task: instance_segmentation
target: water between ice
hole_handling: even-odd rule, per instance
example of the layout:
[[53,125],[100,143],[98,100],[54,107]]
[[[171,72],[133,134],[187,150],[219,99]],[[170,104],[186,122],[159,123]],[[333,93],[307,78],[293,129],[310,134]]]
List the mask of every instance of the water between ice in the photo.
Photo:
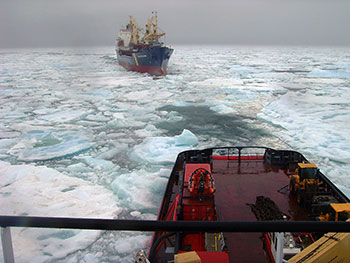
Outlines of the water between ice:
[[[0,215],[60,216],[110,218],[155,219],[173,162],[180,151],[213,146],[242,145],[263,145],[271,147],[298,150],[315,163],[350,197],[349,163],[350,155],[348,130],[350,118],[350,59],[348,49],[334,48],[296,48],[184,47],[178,46],[170,61],[168,77],[154,80],[150,75],[127,72],[118,65],[112,47],[87,49],[2,50],[0,64]],[[132,262],[135,252],[149,245],[151,233],[115,232],[12,228],[16,262],[89,262]]]

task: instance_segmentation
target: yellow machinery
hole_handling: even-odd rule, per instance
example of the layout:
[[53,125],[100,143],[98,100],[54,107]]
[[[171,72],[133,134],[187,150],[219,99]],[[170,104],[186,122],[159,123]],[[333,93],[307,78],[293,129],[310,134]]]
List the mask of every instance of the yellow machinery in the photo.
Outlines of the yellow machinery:
[[343,216],[341,217],[345,217],[347,218],[342,218],[343,220],[348,218],[350,214],[350,203],[333,203],[331,204],[330,204],[333,209],[335,213],[335,221],[338,221],[339,219],[339,215]]
[[[288,260],[288,262],[295,263],[325,263],[336,262],[341,263],[350,262],[350,233],[327,233],[322,237],[315,242],[310,245],[293,257]],[[319,220],[323,221],[329,221],[331,216],[335,221],[342,220],[342,221],[346,220],[350,226],[350,221],[349,217],[350,213],[350,203],[331,203],[330,205],[335,213],[335,218],[327,213],[325,216],[321,215]],[[324,220],[320,218],[324,216]]]
[[[337,262],[341,263],[350,262],[350,233],[327,233],[322,237],[315,242],[310,245],[293,257],[288,260],[288,262],[295,263],[324,263]],[[342,220],[346,220],[350,224],[350,219],[348,219],[350,214],[350,203],[333,203],[329,205],[331,206],[335,213],[335,221]]]
[[349,251],[350,243],[350,233],[328,233],[309,246],[293,257],[288,260],[288,262],[295,263],[320,263],[339,262],[343,263],[350,262],[350,249]]
[[289,175],[290,182],[289,187],[291,194],[296,194],[298,203],[303,204],[306,200],[311,200],[314,194],[317,194],[319,184],[318,175],[318,167],[313,163],[298,163],[298,166],[294,175]]
[[322,213],[318,216],[318,220],[321,221],[344,221],[349,219],[350,217],[350,203],[332,203],[328,205],[332,208],[331,209],[329,212],[320,212]]

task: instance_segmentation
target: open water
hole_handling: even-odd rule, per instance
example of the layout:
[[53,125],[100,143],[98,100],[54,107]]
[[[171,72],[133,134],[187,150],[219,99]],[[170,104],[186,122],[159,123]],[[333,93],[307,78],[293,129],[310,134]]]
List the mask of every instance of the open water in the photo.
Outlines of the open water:
[[[280,149],[293,149],[301,152],[311,161],[317,163],[321,170],[350,197],[350,48],[254,47],[217,46],[213,47],[189,46],[177,46],[169,64],[169,76],[156,79],[146,74],[128,72],[118,65],[113,47],[69,49],[42,49],[0,50],[0,215],[13,215],[137,219],[155,219],[173,162],[180,151],[214,146],[259,145]],[[115,232],[11,228],[16,262],[132,262],[136,251],[148,248],[152,233]]]

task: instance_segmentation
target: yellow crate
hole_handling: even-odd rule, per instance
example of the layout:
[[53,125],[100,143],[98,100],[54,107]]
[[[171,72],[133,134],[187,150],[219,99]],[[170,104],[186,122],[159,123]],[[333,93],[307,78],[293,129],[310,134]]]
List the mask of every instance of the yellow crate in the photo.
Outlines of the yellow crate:
[[195,251],[191,251],[191,252],[182,253],[180,254],[176,254],[174,257],[174,263],[201,263],[201,260],[197,253]]

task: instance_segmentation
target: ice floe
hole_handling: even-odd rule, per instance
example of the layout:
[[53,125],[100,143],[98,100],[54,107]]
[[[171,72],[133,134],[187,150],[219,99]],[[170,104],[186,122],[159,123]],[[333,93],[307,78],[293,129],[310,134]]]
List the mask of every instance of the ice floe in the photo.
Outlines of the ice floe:
[[[53,169],[42,166],[24,165],[10,165],[9,163],[0,161],[0,215],[7,215],[51,216],[56,217],[77,217],[100,218],[116,218],[121,211],[118,200],[112,192],[104,187],[98,186],[77,178],[67,176],[60,173]],[[87,231],[56,229],[12,228],[12,235],[13,243],[15,250],[16,262],[28,262],[28,257],[31,261],[40,262],[62,258],[76,250],[83,249],[96,240],[100,235],[100,231]]]
[[75,155],[87,150],[91,148],[94,144],[91,140],[91,136],[88,131],[58,130],[32,130],[23,134],[18,142],[8,152],[12,155],[16,156],[18,160],[27,162],[34,161],[42,161],[74,156]]
[[130,152],[130,156],[136,160],[142,161],[146,161],[150,163],[159,164],[169,164],[174,163],[174,161],[179,152],[190,149],[198,144],[198,140],[196,136],[190,131],[185,129],[181,134],[174,137],[153,137],[147,138],[140,144],[135,146]]

